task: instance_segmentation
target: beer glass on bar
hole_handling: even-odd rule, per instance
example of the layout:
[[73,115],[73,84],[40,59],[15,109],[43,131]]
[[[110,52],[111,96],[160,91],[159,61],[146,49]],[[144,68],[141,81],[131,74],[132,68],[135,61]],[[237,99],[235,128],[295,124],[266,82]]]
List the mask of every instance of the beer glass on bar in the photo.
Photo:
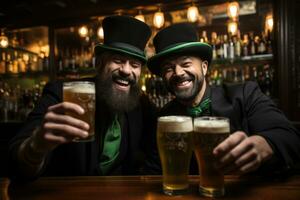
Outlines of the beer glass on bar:
[[88,132],[88,137],[84,138],[75,138],[74,141],[77,142],[84,142],[93,141],[95,133],[94,129],[95,121],[94,123],[95,115],[95,87],[94,82],[84,81],[71,81],[69,82],[64,82],[63,85],[63,101],[66,102],[71,102],[79,105],[83,108],[85,112],[83,115],[79,115],[72,112],[67,112],[66,114],[73,117],[81,120],[84,121],[89,124],[90,128]]
[[212,152],[214,148],[229,136],[230,129],[229,120],[228,118],[220,117],[199,117],[194,119],[194,143],[195,147],[194,150],[196,157],[200,174],[200,178],[199,191],[201,195],[209,197],[217,197],[224,196],[225,192],[224,185],[224,176],[222,172],[218,171],[215,167],[215,159]]
[[189,167],[193,149],[193,131],[192,118],[188,117],[180,116],[164,116],[158,118],[157,131],[157,140],[158,148],[162,166],[163,174],[163,192],[168,195],[180,195],[186,193],[188,189],[189,185],[188,181]]

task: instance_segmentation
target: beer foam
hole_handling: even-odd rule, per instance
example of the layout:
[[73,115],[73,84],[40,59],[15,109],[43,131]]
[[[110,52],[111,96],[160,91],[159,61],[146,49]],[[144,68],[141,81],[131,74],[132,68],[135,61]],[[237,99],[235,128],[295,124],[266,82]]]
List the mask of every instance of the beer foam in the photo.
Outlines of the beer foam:
[[208,133],[216,133],[214,134],[223,133],[229,133],[229,124],[227,121],[223,121],[203,120],[199,120],[195,119],[194,122],[194,130],[195,132]]
[[73,93],[86,93],[93,94],[95,93],[95,89],[94,85],[88,84],[84,84],[79,82],[73,85],[64,86],[64,89],[69,91]]
[[192,120],[190,117],[180,116],[163,116],[158,119],[158,129],[164,130],[166,132],[189,132],[193,131],[193,127]]

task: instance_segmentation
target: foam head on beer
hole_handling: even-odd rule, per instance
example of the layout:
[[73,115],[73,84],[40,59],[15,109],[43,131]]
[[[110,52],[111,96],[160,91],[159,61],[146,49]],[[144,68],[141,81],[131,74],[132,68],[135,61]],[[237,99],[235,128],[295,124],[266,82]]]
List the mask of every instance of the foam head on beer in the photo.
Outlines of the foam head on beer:
[[[194,120],[194,127],[195,127],[194,131],[197,132],[209,133],[213,134],[224,133],[229,133],[230,129],[229,122],[226,120],[212,120],[215,118],[199,118]],[[215,119],[217,119],[216,117]]]
[[158,119],[158,127],[160,130],[164,130],[164,132],[189,132],[193,131],[193,127],[191,118],[190,117],[180,116],[163,116]]
[[64,87],[64,90],[68,90],[69,92],[76,93],[82,93],[91,94],[95,93],[95,89],[94,85],[88,84],[87,84],[84,82],[77,82],[76,84],[70,85]]

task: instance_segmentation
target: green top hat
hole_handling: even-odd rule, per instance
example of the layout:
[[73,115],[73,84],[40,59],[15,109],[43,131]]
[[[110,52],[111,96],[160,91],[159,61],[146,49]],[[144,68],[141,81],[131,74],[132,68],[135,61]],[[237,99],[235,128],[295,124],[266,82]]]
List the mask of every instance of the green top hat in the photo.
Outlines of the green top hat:
[[150,71],[156,75],[160,75],[161,63],[166,59],[175,56],[187,55],[200,57],[202,60],[206,60],[210,64],[212,57],[212,48],[208,43],[199,42],[197,31],[193,25],[189,23],[180,23],[173,25],[166,28],[157,33],[153,40],[153,43],[156,50],[156,54],[148,60],[147,65]]
[[144,51],[147,42],[151,35],[151,31],[150,27],[146,24],[132,17],[126,16],[109,16],[104,19],[102,24],[104,33],[104,40],[103,44],[99,44],[95,46],[95,54],[98,55],[105,51],[112,51],[123,54],[132,56],[144,62],[146,61],[146,57]]

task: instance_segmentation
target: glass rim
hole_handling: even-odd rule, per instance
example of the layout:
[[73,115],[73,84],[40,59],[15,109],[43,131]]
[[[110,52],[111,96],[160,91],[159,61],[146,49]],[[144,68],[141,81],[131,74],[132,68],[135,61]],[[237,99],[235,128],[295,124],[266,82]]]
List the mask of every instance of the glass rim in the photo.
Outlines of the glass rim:
[[200,116],[202,117],[198,117],[194,118],[194,121],[228,121],[229,123],[229,119],[228,117],[214,116]]
[[67,84],[65,85],[70,84],[93,84],[94,86],[95,82],[91,81],[65,81],[64,80],[63,85]]
[[[157,118],[157,121],[160,122],[183,122],[191,120],[191,121],[193,120],[192,117],[188,116],[180,115],[169,115],[165,116],[161,116]],[[183,119],[182,121],[172,120],[168,120],[168,118],[172,118],[170,119],[174,118]]]

